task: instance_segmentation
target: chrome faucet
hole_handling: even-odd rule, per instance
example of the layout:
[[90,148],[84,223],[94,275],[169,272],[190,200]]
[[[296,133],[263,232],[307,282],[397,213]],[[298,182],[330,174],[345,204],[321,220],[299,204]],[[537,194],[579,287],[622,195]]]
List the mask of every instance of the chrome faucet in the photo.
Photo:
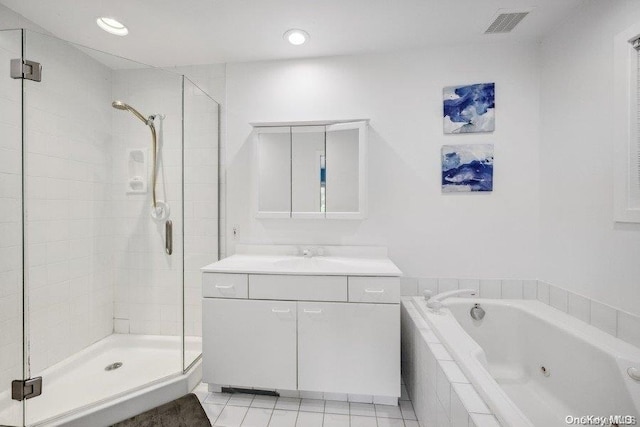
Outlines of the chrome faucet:
[[448,298],[456,296],[477,296],[478,292],[474,289],[462,289],[458,290],[455,290],[444,292],[428,298],[427,303],[427,307],[437,311],[443,306],[442,300],[443,301]]

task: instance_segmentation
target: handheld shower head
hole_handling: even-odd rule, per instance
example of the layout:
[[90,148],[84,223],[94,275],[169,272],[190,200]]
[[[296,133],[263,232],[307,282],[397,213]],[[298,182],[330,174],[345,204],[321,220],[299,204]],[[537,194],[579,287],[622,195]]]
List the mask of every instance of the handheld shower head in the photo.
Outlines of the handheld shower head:
[[112,102],[112,107],[121,110],[126,110],[126,105],[124,102],[117,100]]
[[154,121],[155,116],[150,116],[146,118],[134,108],[124,102],[119,100],[112,101],[112,107],[119,110],[131,112],[134,115],[146,125],[148,126],[151,132],[152,138],[153,171],[152,172],[152,205],[155,211],[157,207],[156,193],[157,175],[157,136]]
[[117,100],[112,102],[112,107],[116,109],[126,111],[124,110],[129,111],[133,114],[145,124],[150,126],[152,122],[148,119],[146,118],[134,108],[127,104],[121,101]]

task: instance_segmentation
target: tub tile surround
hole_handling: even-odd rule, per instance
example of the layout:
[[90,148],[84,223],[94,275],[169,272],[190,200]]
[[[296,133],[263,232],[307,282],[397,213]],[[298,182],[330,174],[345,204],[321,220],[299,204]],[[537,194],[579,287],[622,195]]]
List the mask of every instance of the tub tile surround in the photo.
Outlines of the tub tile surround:
[[435,294],[456,289],[477,289],[481,298],[516,299],[535,299],[570,315],[635,346],[640,347],[640,317],[590,299],[557,286],[539,280],[531,279],[520,280],[516,279],[450,279],[401,277],[401,291],[403,296],[422,296],[425,290],[429,290]]
[[414,412],[420,426],[430,427],[441,426],[476,426],[480,427],[499,426],[498,421],[449,353],[438,340],[413,305],[412,298],[403,297],[401,313],[402,333],[402,373],[409,396],[414,404]]

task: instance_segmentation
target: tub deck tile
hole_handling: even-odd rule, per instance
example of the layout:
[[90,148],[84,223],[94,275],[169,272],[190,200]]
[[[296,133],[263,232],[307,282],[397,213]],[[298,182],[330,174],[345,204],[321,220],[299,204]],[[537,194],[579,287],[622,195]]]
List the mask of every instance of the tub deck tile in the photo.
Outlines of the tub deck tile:
[[456,394],[465,408],[470,413],[476,413],[491,414],[491,412],[485,403],[475,389],[471,384],[465,384],[457,383],[452,385],[453,389],[452,395]]

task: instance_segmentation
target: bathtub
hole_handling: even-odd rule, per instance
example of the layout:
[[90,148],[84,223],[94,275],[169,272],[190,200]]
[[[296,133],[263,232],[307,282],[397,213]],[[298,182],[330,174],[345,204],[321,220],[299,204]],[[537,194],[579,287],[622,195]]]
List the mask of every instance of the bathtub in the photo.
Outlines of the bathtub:
[[[633,380],[626,371],[632,367],[640,370],[640,349],[622,341],[562,312],[535,300],[507,300],[452,298],[445,301],[445,306],[437,313],[427,307],[424,298],[414,297],[412,301],[419,313],[453,357],[476,390],[503,426],[521,427],[530,426],[542,427],[567,426],[568,417],[597,416],[632,416],[640,423],[640,381]],[[476,321],[471,318],[470,310],[476,302],[487,312],[483,320]]]

